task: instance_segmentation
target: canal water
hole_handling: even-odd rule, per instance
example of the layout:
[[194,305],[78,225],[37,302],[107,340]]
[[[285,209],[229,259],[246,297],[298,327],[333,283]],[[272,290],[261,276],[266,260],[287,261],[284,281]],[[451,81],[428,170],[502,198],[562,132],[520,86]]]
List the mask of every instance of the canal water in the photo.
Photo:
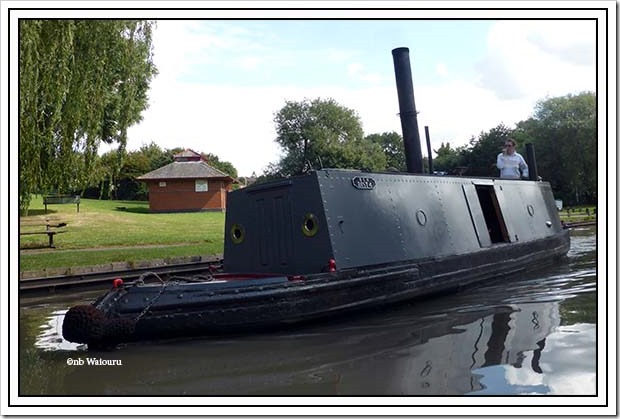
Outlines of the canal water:
[[592,227],[571,231],[571,248],[565,261],[551,268],[508,281],[498,282],[448,295],[289,330],[251,335],[154,342],[124,345],[110,351],[87,351],[85,347],[64,341],[61,336],[63,314],[70,306],[93,300],[101,291],[20,299],[18,388],[19,396],[219,396],[467,396],[595,396],[597,392],[597,264],[596,232]]

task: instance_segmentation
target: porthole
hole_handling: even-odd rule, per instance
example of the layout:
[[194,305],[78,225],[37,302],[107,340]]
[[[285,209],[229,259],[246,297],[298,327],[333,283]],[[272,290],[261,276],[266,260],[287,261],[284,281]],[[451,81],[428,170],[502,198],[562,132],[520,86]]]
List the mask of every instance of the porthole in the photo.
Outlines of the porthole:
[[230,235],[231,239],[234,244],[239,244],[243,242],[245,237],[245,231],[243,227],[239,224],[233,224],[230,230]]
[[416,217],[417,221],[421,226],[425,226],[427,222],[427,217],[424,211],[420,209],[416,211]]
[[302,226],[302,231],[304,235],[308,237],[312,237],[316,235],[318,231],[318,222],[317,217],[313,214],[306,214],[303,221]]
[[533,206],[528,204],[527,206],[527,210],[530,216],[533,216],[534,214],[534,208]]

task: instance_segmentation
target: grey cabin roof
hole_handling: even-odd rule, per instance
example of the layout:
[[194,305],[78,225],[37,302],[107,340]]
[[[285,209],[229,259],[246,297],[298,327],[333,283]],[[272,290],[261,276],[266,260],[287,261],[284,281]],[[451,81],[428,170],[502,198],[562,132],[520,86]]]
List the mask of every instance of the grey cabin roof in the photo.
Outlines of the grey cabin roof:
[[204,160],[200,160],[196,161],[175,161],[167,165],[147,173],[137,178],[139,180],[152,180],[175,179],[193,179],[216,178],[227,178],[233,181],[232,177],[221,171],[208,165]]

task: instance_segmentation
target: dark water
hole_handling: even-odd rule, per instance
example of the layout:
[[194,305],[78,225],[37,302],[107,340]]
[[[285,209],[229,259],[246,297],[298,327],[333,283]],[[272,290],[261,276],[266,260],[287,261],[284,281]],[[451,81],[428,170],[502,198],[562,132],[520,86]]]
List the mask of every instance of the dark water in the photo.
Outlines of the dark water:
[[[46,299],[21,299],[20,304],[19,395],[159,396],[200,395],[251,396],[363,395],[384,396],[411,395],[428,396],[443,395],[571,395],[588,396],[597,394],[597,270],[595,231],[591,229],[572,230],[571,248],[566,261],[550,269],[506,282],[496,283],[450,295],[338,320],[281,332],[254,335],[125,345],[113,351],[93,352],[63,340],[60,335],[63,314],[71,305],[88,301],[101,291],[68,296],[57,295]],[[89,365],[94,359],[117,365]]]

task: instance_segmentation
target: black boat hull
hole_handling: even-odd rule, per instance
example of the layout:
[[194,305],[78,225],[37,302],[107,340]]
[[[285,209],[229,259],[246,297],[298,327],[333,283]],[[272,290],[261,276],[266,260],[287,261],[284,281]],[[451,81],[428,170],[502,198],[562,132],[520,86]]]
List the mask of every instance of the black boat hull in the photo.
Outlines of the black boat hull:
[[107,346],[125,342],[195,336],[217,335],[277,328],[354,311],[368,309],[457,289],[486,281],[504,280],[553,263],[566,254],[570,242],[567,230],[552,237],[522,244],[503,244],[477,253],[416,261],[393,263],[304,276],[273,276],[215,275],[212,281],[191,283],[129,284],[113,289],[93,305],[105,317],[109,331],[101,333],[102,325],[89,325],[95,334],[85,333],[80,339],[91,346]]

